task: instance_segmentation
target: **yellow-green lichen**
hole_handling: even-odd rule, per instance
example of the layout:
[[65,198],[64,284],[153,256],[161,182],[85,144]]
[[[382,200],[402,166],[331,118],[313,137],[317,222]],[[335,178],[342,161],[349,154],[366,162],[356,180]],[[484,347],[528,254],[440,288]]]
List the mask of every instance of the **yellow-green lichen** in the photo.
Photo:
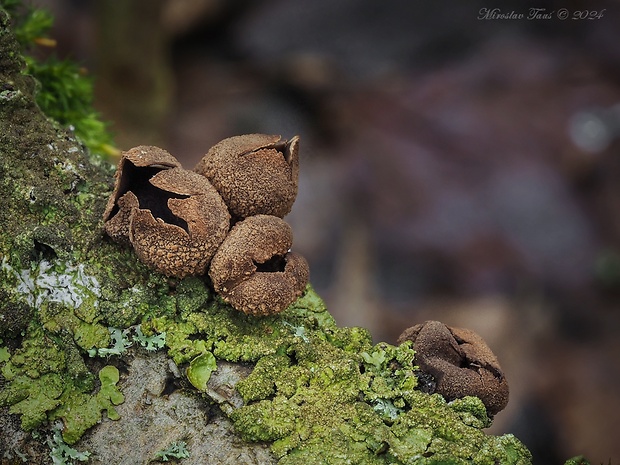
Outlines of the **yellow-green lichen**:
[[212,372],[217,369],[217,365],[216,360],[212,353],[207,351],[192,360],[187,370],[187,376],[190,383],[200,391],[206,391],[208,382]]
[[[7,347],[0,347],[0,363],[2,363],[8,361],[10,358],[10,353]],[[0,344],[2,342],[1,338],[0,340]]]
[[13,352],[12,356],[2,367],[1,371],[6,380],[10,381],[18,374],[22,374],[34,379],[48,373],[60,373],[64,371],[66,367],[66,354],[58,340],[47,334],[41,326],[35,323],[31,323],[29,327],[21,347]]
[[[284,371],[290,366],[291,362],[290,358],[283,354],[276,354],[263,357],[258,361],[250,375],[244,380],[238,383],[236,387],[239,392],[246,403],[254,400],[266,398],[274,394],[276,388],[275,381],[280,378],[280,373]],[[301,377],[301,373],[297,372],[294,374]]]
[[74,443],[83,432],[101,419],[101,411],[106,410],[110,418],[116,417],[116,413],[113,407],[122,401],[122,395],[115,386],[118,381],[118,370],[110,365],[99,372],[100,386],[98,392],[93,393],[94,385],[93,380],[79,353],[79,349],[72,341],[57,337],[51,337],[42,326],[32,323],[20,348],[13,351],[8,358],[4,357],[0,372],[6,383],[0,391],[0,406],[10,405],[9,413],[20,415],[22,427],[26,430],[31,430],[52,419],[62,418],[65,426],[64,435],[68,443]]
[[6,397],[0,399],[0,406],[4,403],[12,404],[9,413],[21,415],[21,422],[22,428],[28,431],[35,428],[47,420],[47,412],[54,410],[61,402],[60,397],[63,392],[63,380],[60,375],[53,373],[48,373],[33,379],[26,376],[18,376],[11,384],[11,389],[5,392]]
[[146,319],[143,324],[145,331],[166,332],[166,345],[175,362],[181,365],[200,358],[206,350],[220,360],[254,362],[253,373],[235,385],[245,404],[230,414],[238,433],[247,441],[269,441],[280,464],[358,463],[369,464],[429,463],[529,464],[529,451],[514,438],[488,436],[481,430],[490,424],[483,404],[477,398],[466,398],[447,404],[441,396],[424,394],[417,389],[414,354],[410,343],[394,346],[384,343],[373,346],[369,334],[360,328],[338,328],[315,292],[309,285],[303,296],[285,311],[277,316],[255,319],[235,311],[215,297],[193,312],[179,311],[176,316],[165,316]]
[[109,365],[102,368],[99,373],[100,387],[95,395],[79,392],[64,391],[62,402],[62,406],[49,413],[49,418],[53,420],[63,418],[64,427],[62,435],[65,442],[73,445],[83,434],[87,430],[97,423],[101,421],[101,412],[105,411],[109,419],[117,421],[120,417],[114,407],[124,402],[124,396],[116,385],[121,377],[116,367]]
[[[292,344],[301,339],[295,328],[306,328],[309,332],[320,327],[321,323],[325,321],[329,326],[334,328],[334,335],[339,334],[332,319],[323,307],[309,306],[305,307],[293,305],[280,315],[257,319],[237,311],[216,297],[201,307],[199,311],[190,312],[180,307],[176,316],[170,314],[158,317],[146,318],[142,325],[143,332],[166,333],[166,344],[171,355],[177,364],[186,363],[205,351],[211,351],[218,358],[230,361],[257,361],[260,357],[284,351]],[[308,294],[317,295],[308,286],[308,291],[300,299],[308,298]],[[188,297],[179,296],[176,300],[187,301]],[[328,334],[320,333],[322,338],[326,338]]]

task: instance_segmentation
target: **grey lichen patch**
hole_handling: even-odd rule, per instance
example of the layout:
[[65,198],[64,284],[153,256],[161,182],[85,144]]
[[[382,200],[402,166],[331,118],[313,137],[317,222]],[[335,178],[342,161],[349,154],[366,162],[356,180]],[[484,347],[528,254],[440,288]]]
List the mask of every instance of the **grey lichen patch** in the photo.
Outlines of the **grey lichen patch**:
[[21,308],[30,308],[28,314],[33,316],[35,308],[38,317],[47,331],[58,334],[68,331],[79,346],[86,350],[95,346],[107,345],[109,339],[106,328],[99,323],[100,319],[98,310],[100,287],[96,278],[88,273],[83,265],[73,266],[66,263],[58,262],[53,265],[42,259],[37,268],[24,270],[14,270],[4,261],[0,270],[0,276],[4,276],[7,282],[13,282],[14,286],[10,293],[13,300],[21,303]]

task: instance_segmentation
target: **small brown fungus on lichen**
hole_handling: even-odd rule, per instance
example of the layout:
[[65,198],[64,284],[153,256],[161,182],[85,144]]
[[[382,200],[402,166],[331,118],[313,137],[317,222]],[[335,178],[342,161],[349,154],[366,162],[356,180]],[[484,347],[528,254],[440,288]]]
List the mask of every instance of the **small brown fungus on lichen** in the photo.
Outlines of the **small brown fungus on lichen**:
[[280,218],[269,215],[256,215],[239,222],[233,227],[213,258],[209,272],[215,289],[223,298],[235,308],[245,313],[258,316],[274,314],[284,310],[301,295],[309,279],[309,268],[305,258],[289,251],[292,243],[292,231],[289,225]]
[[449,327],[439,321],[428,321],[406,329],[398,338],[398,343],[412,340],[416,354],[416,363],[422,372],[432,375],[436,382],[436,391],[449,401],[467,396],[475,396],[481,399],[490,415],[494,415],[507,406],[509,394],[508,384],[497,359],[491,350],[479,335],[468,329]]
[[104,215],[106,232],[115,240],[131,244],[142,262],[161,273],[180,278],[190,275],[201,275],[206,273],[210,260],[226,235],[230,226],[230,217],[227,207],[213,186],[201,175],[181,168],[179,163],[168,153],[155,147],[139,147],[124,153],[117,172],[116,186]]
[[206,176],[221,195],[233,215],[238,218],[245,218],[257,214],[273,215],[281,218],[290,212],[297,194],[299,168],[298,149],[299,139],[297,135],[287,142],[277,135],[250,134],[226,138],[212,147],[193,170]]

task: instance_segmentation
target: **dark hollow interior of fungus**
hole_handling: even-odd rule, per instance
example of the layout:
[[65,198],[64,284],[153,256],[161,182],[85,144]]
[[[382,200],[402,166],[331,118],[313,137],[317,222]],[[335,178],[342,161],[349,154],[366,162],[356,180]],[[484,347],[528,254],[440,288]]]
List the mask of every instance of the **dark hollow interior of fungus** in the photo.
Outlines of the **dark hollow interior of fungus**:
[[181,228],[189,234],[188,222],[173,214],[171,210],[168,207],[168,199],[185,199],[190,196],[172,193],[156,188],[152,186],[156,193],[154,197],[157,200],[149,207],[142,207],[142,199],[139,195],[140,204],[140,208],[149,208],[154,218],[161,218],[165,223],[175,225]]
[[[137,167],[127,159],[123,167],[122,176],[117,195],[117,199],[123,196],[126,192],[130,191],[134,193],[138,199],[140,209],[145,209],[150,210],[154,218],[159,218],[168,224],[177,225],[189,233],[188,225],[186,221],[173,214],[168,207],[168,200],[173,198],[176,199],[185,199],[190,196],[177,194],[163,190],[154,186],[148,181],[160,171],[167,169],[164,167]],[[116,205],[110,216],[114,216],[119,209]]]
[[275,255],[266,261],[262,263],[254,262],[257,272],[284,272],[286,264],[286,260],[284,256],[280,255]]

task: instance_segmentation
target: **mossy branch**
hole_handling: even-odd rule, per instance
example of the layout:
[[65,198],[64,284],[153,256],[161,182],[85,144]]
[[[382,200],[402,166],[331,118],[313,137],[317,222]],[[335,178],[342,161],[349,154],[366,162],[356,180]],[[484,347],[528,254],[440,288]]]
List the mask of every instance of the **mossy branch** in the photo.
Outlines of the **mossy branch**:
[[[101,217],[112,188],[112,166],[91,152],[111,139],[87,135],[89,124],[78,126],[88,120],[99,136],[105,132],[87,98],[87,85],[75,65],[54,61],[43,67],[23,58],[17,38],[29,43],[50,25],[45,18],[31,13],[31,22],[16,33],[11,28],[7,9],[14,11],[18,4],[4,0],[0,12],[0,225],[0,400],[2,433],[0,448],[17,457],[26,453],[33,462],[44,463],[46,452],[33,437],[47,434],[56,421],[62,422],[62,441],[92,447],[90,459],[103,461],[127,442],[140,461],[164,459],[160,452],[172,444],[184,444],[183,463],[204,463],[204,457],[253,456],[262,463],[299,464],[429,464],[433,463],[530,464],[530,452],[513,435],[489,436],[482,430],[491,423],[483,403],[473,396],[448,403],[440,396],[426,394],[417,389],[415,356],[410,343],[394,346],[383,343],[374,346],[366,329],[338,327],[310,286],[296,302],[280,314],[259,318],[239,313],[215,295],[207,278],[169,279],[144,267],[131,250],[113,243],[103,234]],[[147,347],[128,347],[122,340],[131,327]],[[43,93],[30,73],[52,85],[53,92]],[[145,443],[146,451],[133,444]],[[18,414],[22,430],[14,422]]]

